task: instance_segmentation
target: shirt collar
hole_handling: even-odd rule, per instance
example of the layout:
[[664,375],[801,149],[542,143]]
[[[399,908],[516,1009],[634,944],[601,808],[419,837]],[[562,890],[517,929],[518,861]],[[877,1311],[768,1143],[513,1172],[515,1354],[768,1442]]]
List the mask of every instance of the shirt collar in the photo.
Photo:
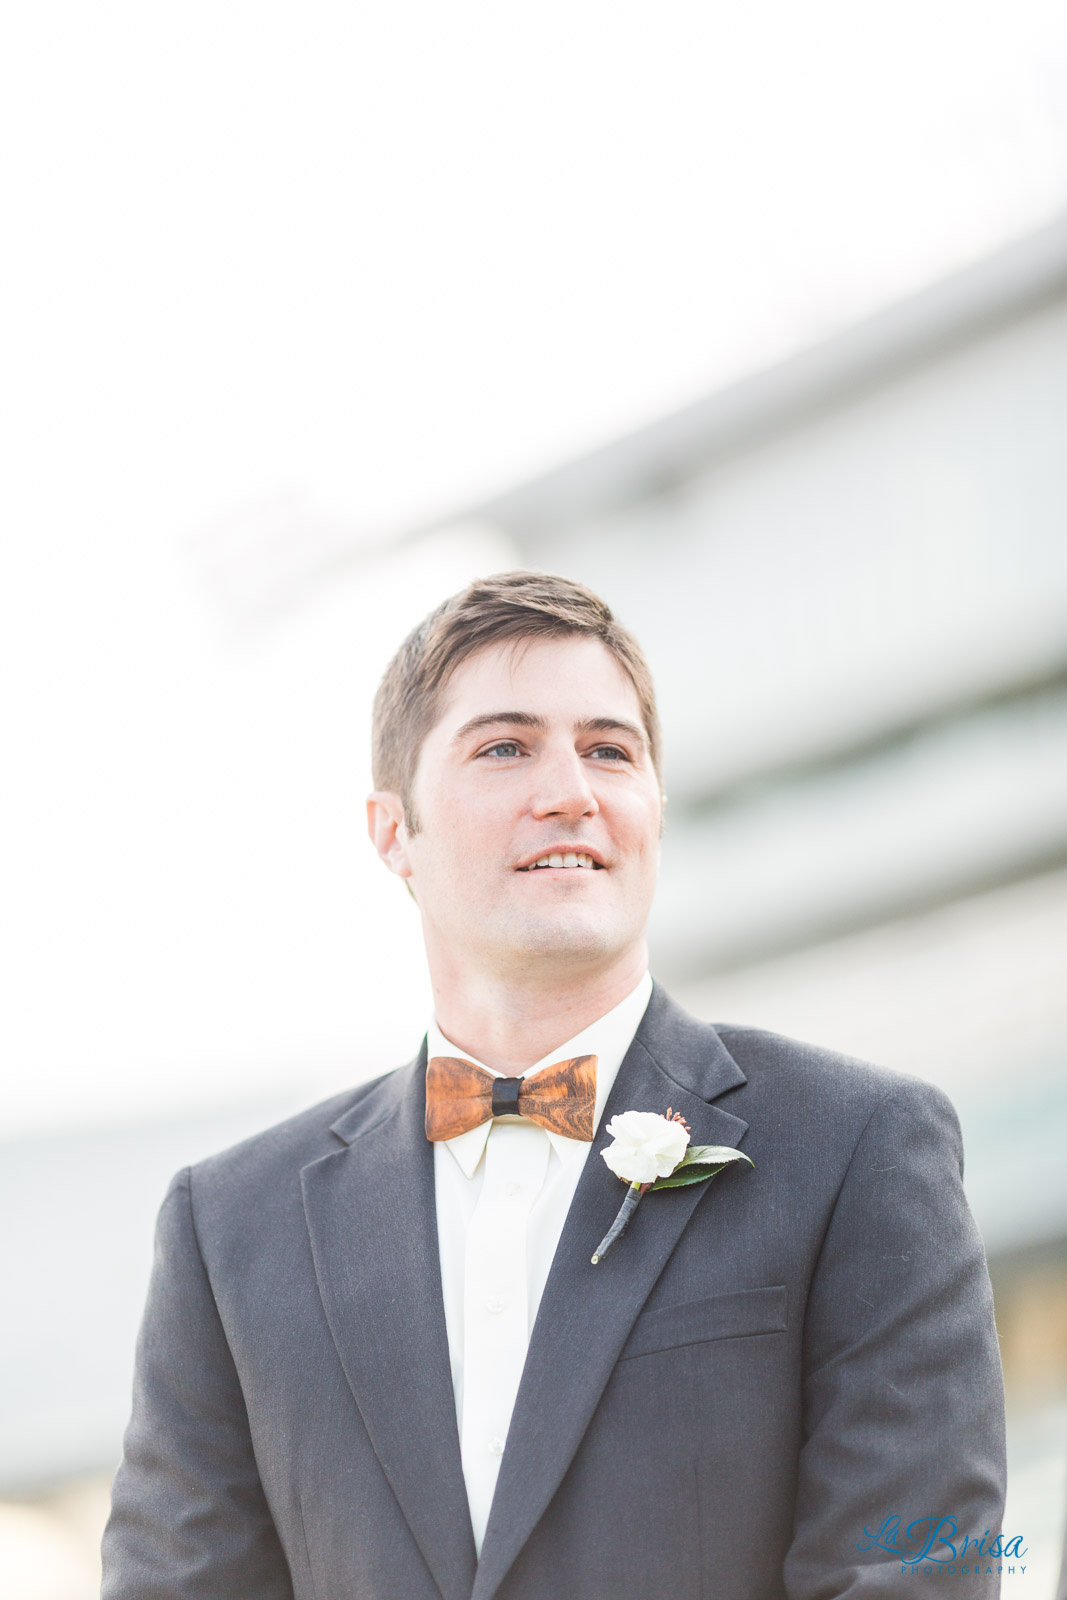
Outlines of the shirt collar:
[[[652,981],[647,971],[629,994],[610,1011],[530,1067],[525,1075],[530,1076],[551,1065],[584,1054],[597,1055],[594,1131],[598,1126],[611,1089],[651,997]],[[493,1122],[489,1120],[445,1142],[467,1178],[472,1177],[482,1157]],[[493,1076],[504,1076],[485,1065],[469,1052],[461,1051],[444,1036],[434,1018],[427,1032],[427,1056],[452,1055],[471,1061]],[[577,1140],[546,1130],[552,1148],[564,1164],[583,1161],[590,1147],[585,1141]]]

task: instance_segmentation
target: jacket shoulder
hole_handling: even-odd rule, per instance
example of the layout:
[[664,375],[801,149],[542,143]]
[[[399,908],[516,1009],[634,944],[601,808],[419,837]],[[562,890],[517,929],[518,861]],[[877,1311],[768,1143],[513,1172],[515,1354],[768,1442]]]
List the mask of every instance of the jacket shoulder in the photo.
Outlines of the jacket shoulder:
[[750,1081],[767,1077],[779,1080],[794,1079],[815,1089],[831,1087],[834,1091],[877,1097],[897,1091],[920,1092],[935,1088],[919,1077],[858,1058],[833,1049],[761,1028],[724,1022],[714,1024],[715,1031]]
[[896,1097],[903,1106],[916,1105],[953,1115],[951,1103],[943,1091],[919,1077],[759,1027],[697,1019],[657,982],[637,1036],[671,1076],[677,1063],[684,1064],[688,1086],[745,1117],[749,1113],[741,1108],[770,1100],[780,1111],[783,1106],[809,1113],[824,1108],[866,1115],[885,1099]]
[[266,1187],[289,1176],[296,1177],[303,1166],[342,1147],[348,1140],[335,1130],[338,1125],[369,1124],[391,1113],[407,1088],[415,1062],[407,1064],[318,1103],[194,1164],[189,1174],[193,1194],[203,1199]]
[[725,1023],[714,1026],[718,1036],[746,1078],[744,1097],[749,1107],[764,1106],[779,1120],[786,1118],[796,1126],[820,1125],[827,1131],[860,1133],[869,1120],[884,1107],[908,1121],[916,1118],[941,1124],[954,1142],[958,1139],[958,1120],[952,1102],[942,1089],[922,1078],[763,1029]]

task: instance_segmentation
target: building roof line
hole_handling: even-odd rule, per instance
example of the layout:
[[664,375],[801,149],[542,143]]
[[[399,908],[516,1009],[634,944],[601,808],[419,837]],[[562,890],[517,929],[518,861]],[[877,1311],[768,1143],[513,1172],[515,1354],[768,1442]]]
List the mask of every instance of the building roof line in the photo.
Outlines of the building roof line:
[[820,343],[508,491],[447,519],[490,523],[519,538],[559,529],[671,488],[694,471],[749,448],[821,410],[828,409],[1062,297],[1067,297],[1067,217],[1065,213],[1046,227]]

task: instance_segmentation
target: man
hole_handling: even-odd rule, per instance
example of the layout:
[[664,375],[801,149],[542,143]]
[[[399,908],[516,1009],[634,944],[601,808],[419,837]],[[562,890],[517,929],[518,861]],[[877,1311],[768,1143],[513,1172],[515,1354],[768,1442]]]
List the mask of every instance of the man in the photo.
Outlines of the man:
[[[645,940],[662,820],[659,732],[651,682],[638,646],[590,591],[558,577],[516,572],[475,584],[437,609],[401,647],[376,698],[370,833],[385,864],[411,888],[421,918],[436,1007],[426,1043],[413,1063],[180,1174],[161,1210],[154,1277],[138,1351],[134,1407],[104,1549],[107,1600],[694,1600],[801,1600],[925,1593],[962,1542],[999,1528],[1003,1464],[999,1362],[983,1252],[961,1190],[958,1128],[948,1101],[933,1088],[750,1028],[711,1028],[687,1016],[648,978]],[[746,1156],[707,1181],[648,1192],[608,1254],[591,1261],[628,1190],[603,1159],[612,1117],[630,1110],[682,1120],[692,1146],[742,1147]],[[997,1576],[966,1561],[968,1594],[996,1594]]]

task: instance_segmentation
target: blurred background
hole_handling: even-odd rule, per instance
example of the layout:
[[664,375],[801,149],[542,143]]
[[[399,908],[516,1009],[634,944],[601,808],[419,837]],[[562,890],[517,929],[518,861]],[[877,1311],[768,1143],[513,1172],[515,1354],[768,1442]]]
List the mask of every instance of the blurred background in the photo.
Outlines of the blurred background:
[[414,1053],[430,1009],[414,909],[363,838],[370,698],[389,654],[424,611],[475,576],[519,565],[558,570],[597,587],[647,646],[664,711],[670,803],[652,968],[701,1017],[769,1026],[936,1080],[953,1096],[965,1128],[968,1191],[990,1252],[1010,1404],[1010,1532],[1030,1553],[1004,1594],[1052,1600],[1067,1500],[1067,256],[1067,13],[1044,0],[682,4],[285,4],[42,4],[7,16],[0,62],[3,323],[0,614],[3,706],[0,1242],[0,1588],[7,1600],[86,1600],[98,1583],[96,1547],[123,1427],[156,1208],[173,1170]]

